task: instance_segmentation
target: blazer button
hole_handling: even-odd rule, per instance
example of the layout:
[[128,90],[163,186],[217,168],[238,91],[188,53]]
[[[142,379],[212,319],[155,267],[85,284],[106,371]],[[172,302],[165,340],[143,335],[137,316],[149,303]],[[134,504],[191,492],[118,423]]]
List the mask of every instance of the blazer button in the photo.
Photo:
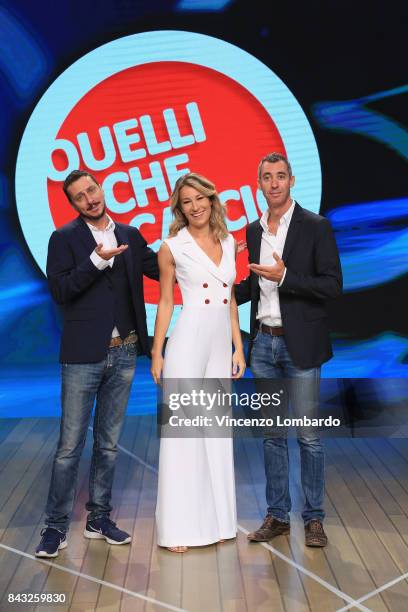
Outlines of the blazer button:
[[224,299],[223,302],[225,304],[229,303],[228,302],[228,299]]
[[210,302],[210,300],[209,299],[205,299],[205,304],[209,304]]
[[208,283],[203,283],[203,288],[208,288]]
[[225,283],[223,283],[223,287],[226,288],[228,285]]

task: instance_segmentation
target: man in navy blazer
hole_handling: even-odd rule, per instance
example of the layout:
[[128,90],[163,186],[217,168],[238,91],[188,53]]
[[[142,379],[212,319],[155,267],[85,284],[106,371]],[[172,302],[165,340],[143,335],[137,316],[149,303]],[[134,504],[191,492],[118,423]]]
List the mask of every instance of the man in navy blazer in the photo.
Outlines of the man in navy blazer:
[[124,544],[131,541],[130,535],[119,529],[110,518],[111,506],[111,492],[119,437],[134,375],[138,343],[141,352],[150,355],[143,292],[143,275],[158,280],[159,274],[156,256],[136,228],[113,222],[107,214],[103,190],[94,177],[86,171],[78,170],[70,173],[64,182],[63,189],[71,205],[80,214],[75,220],[53,232],[49,242],[47,265],[47,275],[52,298],[62,307],[63,325],[60,355],[62,367],[62,414],[60,436],[54,460],[46,512],[46,528],[41,532],[42,538],[36,550],[36,557],[56,557],[59,550],[67,546],[66,536],[74,503],[79,463],[95,401],[93,432],[94,441],[89,482],[88,518],[84,532],[85,537],[92,539],[104,539],[111,544]]
[[[258,185],[269,205],[262,218],[247,226],[247,242],[250,264],[250,275],[234,288],[238,305],[251,300],[250,337],[248,362],[256,379],[286,379],[294,416],[312,418],[317,416],[319,396],[320,366],[332,356],[326,307],[326,299],[338,297],[342,290],[342,273],[336,244],[329,220],[304,209],[291,198],[290,191],[295,181],[289,161],[282,154],[272,153],[262,158],[258,170]],[[264,454],[266,481],[267,514],[260,528],[247,536],[252,541],[265,541],[290,531],[289,513],[291,508],[289,489],[289,459],[286,436],[275,428],[272,432],[264,432]],[[301,478],[305,501],[302,517],[305,525],[305,541],[307,546],[326,546],[327,538],[323,528],[324,474],[324,451],[317,429],[308,427],[298,430],[301,464]]]

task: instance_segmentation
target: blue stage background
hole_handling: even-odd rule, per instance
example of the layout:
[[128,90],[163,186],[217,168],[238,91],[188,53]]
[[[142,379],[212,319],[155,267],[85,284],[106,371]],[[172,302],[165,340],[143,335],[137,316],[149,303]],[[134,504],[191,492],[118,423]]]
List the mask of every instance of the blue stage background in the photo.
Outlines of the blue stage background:
[[[407,377],[407,323],[406,308],[408,252],[406,160],[408,156],[408,133],[403,124],[408,88],[404,78],[405,35],[400,3],[314,2],[285,7],[245,1],[180,0],[172,2],[128,2],[100,1],[97,8],[88,0],[58,3],[0,2],[0,80],[1,102],[0,125],[2,137],[0,144],[0,325],[2,341],[0,345],[0,417],[55,415],[59,413],[59,381],[58,370],[59,316],[49,297],[46,280],[35,263],[24,240],[16,212],[14,176],[18,148],[25,126],[38,100],[53,80],[75,60],[105,42],[133,33],[152,30],[173,29],[204,33],[227,41],[248,51],[276,72],[295,95],[312,125],[322,163],[323,193],[320,211],[333,223],[340,252],[344,276],[344,296],[330,307],[335,357],[323,369],[324,377]],[[129,409],[132,414],[155,410],[155,390],[149,376],[149,360],[141,357]]]

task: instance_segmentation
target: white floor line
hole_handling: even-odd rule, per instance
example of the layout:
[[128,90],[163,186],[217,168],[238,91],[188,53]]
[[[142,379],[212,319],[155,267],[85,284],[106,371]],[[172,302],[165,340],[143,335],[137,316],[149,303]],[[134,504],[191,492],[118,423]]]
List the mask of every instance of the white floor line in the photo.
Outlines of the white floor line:
[[86,574],[47,560],[38,558],[33,555],[27,553],[0,543],[0,548],[5,550],[41,563],[62,571],[90,581],[113,589],[134,597],[176,612],[187,612],[183,609],[161,601],[142,594],[94,577]]
[[157,475],[158,474],[158,470],[153,466],[147,463],[142,459],[138,457],[120,445],[118,443],[118,449],[119,449],[125,454],[136,460],[136,461],[142,465],[147,469],[151,471]]
[[[356,603],[360,603],[367,600],[376,595],[382,592],[398,583],[408,578],[408,572],[404,574],[383,585],[383,586],[376,589],[355,601]],[[353,607],[350,602],[350,605],[337,610],[336,612],[343,612]]]
[[[343,610],[355,607],[365,612],[373,612],[364,606],[360,606],[357,601],[332,585],[312,572],[291,559],[269,544],[262,541],[260,544],[275,555],[305,575],[311,578],[340,598],[349,603],[348,608],[341,608]],[[238,529],[247,536],[250,532],[239,524],[238,524]]]
[[[364,612],[372,612],[369,608],[359,605],[358,601],[355,600],[326,581],[297,563],[267,543],[261,543],[261,545],[267,549],[303,574],[308,576],[339,597],[350,604],[347,608],[341,609],[348,609],[352,607],[355,607]],[[118,448],[156,474],[159,472],[155,467],[148,464],[141,459],[136,455],[123,447],[118,445]],[[246,535],[250,532],[242,526],[238,524],[237,526],[239,530]]]

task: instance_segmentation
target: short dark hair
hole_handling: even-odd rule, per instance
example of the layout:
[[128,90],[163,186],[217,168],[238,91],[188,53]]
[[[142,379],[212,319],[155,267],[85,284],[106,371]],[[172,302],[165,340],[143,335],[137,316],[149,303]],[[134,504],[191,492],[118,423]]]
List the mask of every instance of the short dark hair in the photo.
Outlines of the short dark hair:
[[290,178],[292,175],[292,170],[291,165],[286,156],[280,153],[274,152],[268,154],[263,157],[258,166],[258,179],[261,179],[262,166],[264,162],[274,163],[282,161],[286,164]]
[[63,190],[70,203],[72,203],[72,201],[68,190],[69,186],[81,178],[85,176],[90,177],[95,184],[99,185],[98,181],[92,174],[87,171],[78,169],[71,172],[65,179],[63,183]]

